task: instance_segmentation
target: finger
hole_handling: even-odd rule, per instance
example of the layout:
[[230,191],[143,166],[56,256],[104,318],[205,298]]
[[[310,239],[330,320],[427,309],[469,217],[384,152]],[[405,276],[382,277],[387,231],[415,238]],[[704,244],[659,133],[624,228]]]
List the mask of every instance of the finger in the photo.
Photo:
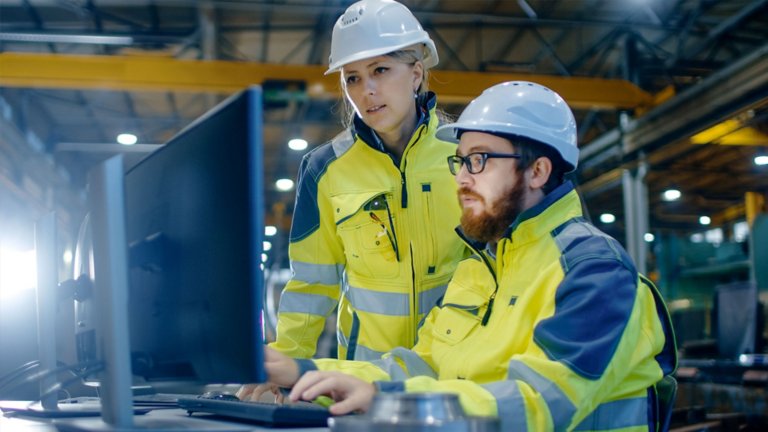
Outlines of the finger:
[[246,400],[250,395],[253,391],[256,386],[255,384],[247,384],[242,386],[241,386],[236,393],[236,397],[237,397],[241,400]]
[[294,385],[289,395],[289,399],[294,402],[302,398],[302,394],[309,388],[313,386],[318,382],[324,379],[324,376],[328,373],[324,372],[312,371],[311,372],[305,373]]
[[311,401],[322,395],[327,395],[334,394],[334,396],[340,396],[341,398],[345,397],[348,390],[344,384],[344,382],[339,380],[337,377],[330,375],[324,375],[324,376],[302,392],[300,394],[301,399]]
[[367,410],[367,405],[363,405],[361,398],[357,397],[350,397],[334,404],[329,407],[329,412],[333,415],[343,415],[354,412]]

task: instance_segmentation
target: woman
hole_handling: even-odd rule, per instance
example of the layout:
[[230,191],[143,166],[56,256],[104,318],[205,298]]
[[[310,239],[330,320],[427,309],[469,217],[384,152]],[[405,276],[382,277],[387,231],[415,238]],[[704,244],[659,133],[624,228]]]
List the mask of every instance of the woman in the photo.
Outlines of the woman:
[[[371,360],[397,346],[413,347],[420,321],[442,296],[458,261],[465,256],[465,248],[454,232],[460,216],[454,179],[444,167],[446,157],[455,153],[456,145],[434,138],[439,123],[435,95],[427,91],[428,69],[438,63],[435,45],[406,6],[390,0],[364,0],[351,5],[334,25],[328,73],[340,72],[343,91],[350,112],[348,128],[332,140],[307,154],[301,163],[288,252],[294,274],[281,295],[276,341],[269,346],[294,358],[312,358],[327,317],[338,307],[338,357],[342,359]],[[239,392],[241,399],[251,394],[248,385]]]

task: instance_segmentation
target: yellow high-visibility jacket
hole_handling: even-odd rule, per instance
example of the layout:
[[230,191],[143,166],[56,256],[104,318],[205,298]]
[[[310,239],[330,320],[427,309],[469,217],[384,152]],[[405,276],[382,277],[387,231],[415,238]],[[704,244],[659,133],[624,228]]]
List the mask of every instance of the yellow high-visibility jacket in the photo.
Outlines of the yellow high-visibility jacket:
[[435,391],[457,393],[467,414],[500,417],[503,431],[591,430],[654,431],[656,420],[654,384],[676,368],[676,347],[667,310],[655,287],[638,273],[632,261],[620,244],[583,219],[578,195],[569,181],[547,195],[542,202],[520,215],[497,246],[495,258],[490,249],[474,245],[475,255],[461,262],[440,306],[432,309],[420,331],[418,343],[411,351],[400,347],[374,362],[344,362],[337,360],[300,361],[301,369],[340,370],[378,384],[380,391]]
[[455,181],[448,168],[446,158],[455,153],[457,145],[436,139],[435,132],[438,125],[435,96],[431,93],[418,100],[420,120],[398,164],[370,129],[357,117],[353,129],[345,131],[331,141],[306,155],[301,165],[290,237],[289,255],[293,276],[281,294],[276,341],[270,346],[294,358],[312,358],[327,317],[338,307],[337,333],[339,358],[365,360],[380,358],[382,354],[398,346],[411,347],[415,344],[419,323],[443,295],[456,264],[469,254],[461,239],[452,232],[460,217]]

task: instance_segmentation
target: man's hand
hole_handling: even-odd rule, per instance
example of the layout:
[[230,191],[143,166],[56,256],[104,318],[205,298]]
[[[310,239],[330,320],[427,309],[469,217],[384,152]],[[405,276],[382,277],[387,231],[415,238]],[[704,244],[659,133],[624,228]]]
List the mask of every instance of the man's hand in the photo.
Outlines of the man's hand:
[[322,395],[330,396],[336,403],[330,406],[329,411],[334,415],[341,415],[353,412],[366,412],[369,408],[376,390],[374,385],[349,375],[340,372],[320,371],[312,371],[303,375],[293,387],[289,397],[292,401],[303,400],[311,401]]
[[280,387],[290,387],[294,385],[299,378],[299,369],[297,364],[292,358],[288,357],[269,347],[265,347],[265,365],[268,382],[260,384],[247,384],[242,386],[238,391],[236,395],[240,400],[247,401],[249,400],[254,401],[262,400],[262,396],[268,392],[275,394],[275,402],[282,403],[285,398],[280,391]]

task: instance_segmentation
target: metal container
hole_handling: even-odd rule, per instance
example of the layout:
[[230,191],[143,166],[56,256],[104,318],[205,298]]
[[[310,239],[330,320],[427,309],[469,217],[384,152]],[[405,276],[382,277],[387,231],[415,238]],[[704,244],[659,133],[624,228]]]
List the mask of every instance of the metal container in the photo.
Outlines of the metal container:
[[380,393],[375,396],[370,409],[366,414],[330,418],[329,425],[332,432],[359,432],[363,431],[380,432],[416,432],[427,431],[466,432],[496,432],[500,430],[498,419],[481,417],[470,417],[466,416],[459,402],[458,395],[442,393]]

